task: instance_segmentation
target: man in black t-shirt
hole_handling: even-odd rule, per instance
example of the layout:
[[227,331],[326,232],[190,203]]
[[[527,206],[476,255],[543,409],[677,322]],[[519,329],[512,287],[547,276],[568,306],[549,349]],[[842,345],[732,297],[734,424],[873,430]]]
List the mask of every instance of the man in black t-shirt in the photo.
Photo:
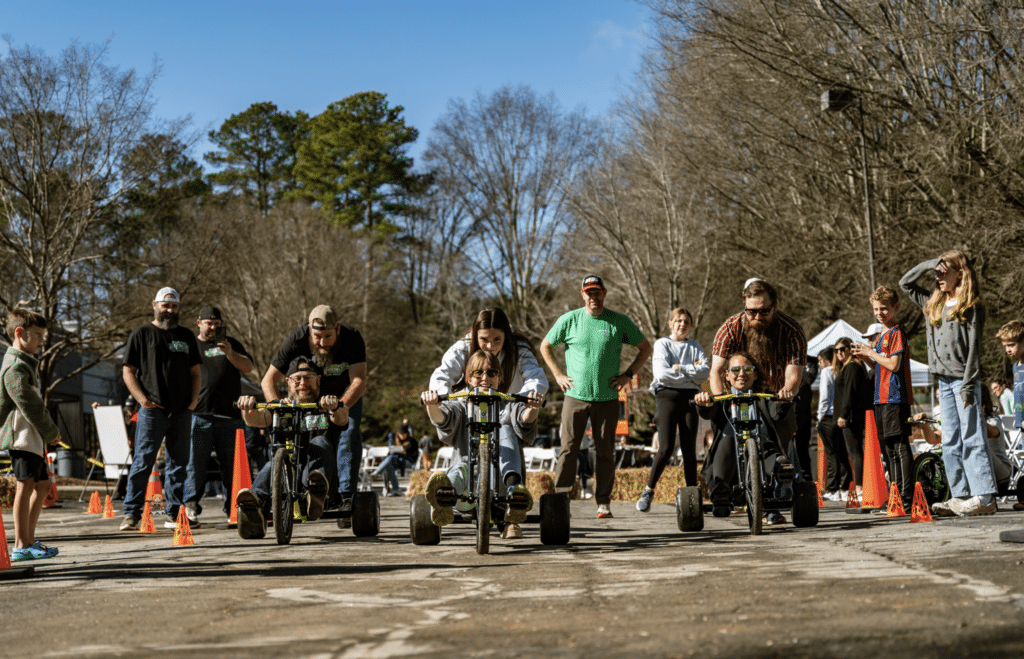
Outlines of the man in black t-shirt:
[[187,468],[191,450],[190,425],[192,411],[197,404],[201,386],[200,358],[195,336],[189,330],[178,325],[180,296],[173,288],[161,288],[152,303],[154,315],[153,321],[137,328],[130,335],[125,350],[122,373],[127,389],[140,405],[135,438],[134,459],[129,473],[121,530],[137,530],[142,513],[147,484],[162,441],[166,441],[166,466],[164,488],[167,518],[165,527],[173,528],[179,509],[183,502]]
[[347,529],[351,520],[351,499],[358,485],[362,453],[360,426],[362,410],[362,398],[366,385],[367,371],[365,345],[361,335],[356,329],[338,322],[336,311],[326,305],[319,305],[310,313],[308,323],[301,326],[285,340],[260,383],[267,401],[279,399],[278,384],[284,377],[289,364],[297,357],[311,358],[322,372],[320,394],[337,396],[348,417],[348,425],[343,429],[331,425],[327,435],[328,440],[337,447],[338,490],[341,500],[341,515],[337,525]]
[[[205,491],[208,465],[212,450],[216,451],[221,476],[226,492],[222,512],[229,514],[231,502],[236,430],[246,431],[247,446],[259,435],[242,422],[241,413],[231,405],[241,396],[241,376],[252,371],[253,365],[250,357],[240,342],[226,335],[220,308],[205,305],[200,311],[197,322],[198,332],[197,343],[201,359],[202,386],[198,403],[193,414],[191,427],[192,451],[185,490],[185,508],[191,524],[195,526],[202,508],[199,503]],[[256,468],[261,468],[267,459],[263,455],[263,460]]]

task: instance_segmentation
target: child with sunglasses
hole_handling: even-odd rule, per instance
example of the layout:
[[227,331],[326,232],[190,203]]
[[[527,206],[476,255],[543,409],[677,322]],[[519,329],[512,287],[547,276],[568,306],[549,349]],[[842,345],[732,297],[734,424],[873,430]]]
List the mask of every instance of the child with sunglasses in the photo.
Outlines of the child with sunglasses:
[[[707,453],[702,471],[707,483],[715,517],[727,517],[731,514],[733,485],[737,485],[736,438],[740,434],[733,426],[724,404],[713,402],[709,393],[701,391],[694,398],[698,413],[701,417],[712,421],[715,437],[711,448]],[[776,434],[769,420],[767,401],[759,400],[757,404],[760,418],[763,454],[764,473],[773,475],[776,482],[776,496],[783,499],[790,495],[786,491],[791,485],[795,472],[790,462],[780,449]],[[753,359],[747,352],[737,352],[728,357],[725,377],[731,393],[757,392],[761,389],[758,371]],[[766,524],[771,525],[786,523],[785,519],[778,511],[770,511],[766,517]]]
[[[510,402],[503,405],[500,413],[499,446],[499,466],[500,476],[509,496],[518,502],[510,505],[505,517],[506,526],[502,532],[502,538],[522,538],[520,526],[533,504],[532,498],[522,479],[522,462],[518,444],[529,445],[536,439],[537,418],[544,399],[541,394],[530,392],[530,403]],[[443,526],[455,521],[452,507],[438,505],[436,494],[439,488],[453,487],[460,496],[465,495],[472,485],[468,480],[469,437],[466,400],[460,399],[439,402],[437,391],[427,391],[420,394],[429,418],[438,431],[439,438],[446,445],[455,446],[460,460],[446,472],[435,472],[428,482],[425,495],[431,507],[431,519],[436,526]],[[502,381],[502,368],[496,356],[484,350],[478,350],[470,356],[466,364],[464,381],[468,388],[480,387],[498,389]],[[461,512],[472,510],[472,505],[461,501],[455,507]]]

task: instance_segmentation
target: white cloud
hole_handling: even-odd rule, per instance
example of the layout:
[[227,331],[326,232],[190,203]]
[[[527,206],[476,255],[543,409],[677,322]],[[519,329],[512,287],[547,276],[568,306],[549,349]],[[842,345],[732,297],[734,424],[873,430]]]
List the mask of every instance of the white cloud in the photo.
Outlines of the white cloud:
[[593,42],[596,49],[600,50],[609,49],[613,51],[620,51],[626,48],[632,50],[642,41],[642,32],[638,29],[630,30],[610,20],[599,22],[598,27],[593,36]]

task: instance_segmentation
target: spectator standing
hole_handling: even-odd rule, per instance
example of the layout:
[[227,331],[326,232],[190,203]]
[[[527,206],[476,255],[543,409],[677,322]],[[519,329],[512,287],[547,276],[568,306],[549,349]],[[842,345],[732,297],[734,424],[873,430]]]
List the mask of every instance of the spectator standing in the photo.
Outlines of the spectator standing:
[[[206,488],[207,471],[212,451],[216,451],[222,481],[226,493],[222,512],[229,515],[233,488],[233,474],[236,430],[242,429],[246,434],[247,445],[255,443],[258,434],[243,423],[241,412],[232,405],[241,397],[241,376],[253,370],[252,360],[240,342],[226,335],[220,309],[214,306],[205,306],[199,311],[197,345],[200,353],[202,384],[198,403],[192,417],[191,431],[192,449],[185,495],[186,513],[192,525],[196,525],[201,511],[200,501]],[[256,461],[257,472],[266,461],[265,453],[255,450],[250,453],[250,463]]]
[[431,470],[434,455],[433,440],[429,433],[424,432],[419,441],[419,446],[420,454],[422,457],[422,468],[425,470]]
[[[591,275],[582,280],[581,295],[585,306],[560,316],[541,343],[540,352],[565,396],[562,409],[561,448],[556,462],[555,477],[555,492],[569,492],[574,484],[578,467],[578,452],[589,421],[592,428],[597,457],[595,468],[595,496],[598,518],[612,518],[609,506],[614,479],[614,441],[619,409],[618,392],[627,385],[653,352],[651,345],[636,325],[625,315],[606,309],[603,304],[607,292],[600,277]],[[629,367],[620,373],[622,344],[636,346],[639,352]],[[551,347],[565,342],[565,372],[559,369]]]
[[172,529],[183,499],[191,448],[190,430],[192,411],[197,406],[201,385],[200,357],[194,333],[178,324],[180,296],[173,288],[166,287],[159,290],[152,304],[154,319],[134,330],[129,337],[123,362],[122,373],[127,388],[140,406],[136,431],[134,455],[123,508],[124,516],[120,531],[137,530],[141,517],[148,480],[163,440],[165,444],[166,462],[164,484],[166,521],[164,526]]
[[[985,317],[978,280],[964,252],[954,250],[944,253],[940,258],[924,261],[908,271],[900,281],[901,288],[923,311],[926,319],[929,371],[937,377],[942,420],[943,461],[953,498],[946,502],[937,502],[932,507],[937,514],[947,516],[955,514],[962,516],[992,514],[998,509],[994,498],[997,488],[985,435],[981,404],[980,356]],[[918,279],[928,274],[936,286],[930,291],[919,284]]]
[[5,353],[0,371],[0,449],[9,450],[15,481],[15,490],[13,506],[15,541],[10,558],[12,562],[52,558],[58,554],[58,548],[45,546],[35,539],[35,531],[43,504],[50,490],[50,484],[45,455],[47,446],[61,439],[58,429],[46,410],[37,373],[38,363],[35,357],[46,341],[47,323],[44,317],[32,311],[18,309],[7,315],[6,332],[12,344]]
[[825,488],[828,492],[822,497],[835,501],[842,500],[852,480],[849,458],[841,431],[836,429],[833,415],[834,379],[832,364],[835,353],[833,346],[820,351],[817,357],[820,372],[818,418],[817,430],[826,454],[827,474],[825,478]]
[[352,497],[357,488],[362,457],[362,445],[360,426],[363,407],[362,397],[366,387],[367,371],[365,344],[359,330],[339,322],[334,309],[326,305],[319,305],[311,311],[307,323],[302,325],[285,340],[262,379],[261,385],[267,402],[279,398],[277,387],[293,360],[299,357],[311,359],[322,373],[319,384],[319,395],[340,398],[341,414],[347,414],[349,421],[346,426],[331,424],[325,437],[335,447],[337,462],[337,491],[341,500],[339,527],[348,528],[351,524]]
[[649,390],[656,396],[655,420],[657,428],[658,449],[653,461],[647,484],[635,506],[639,511],[648,513],[657,482],[675,453],[677,429],[683,462],[685,479],[688,486],[697,486],[696,437],[699,423],[696,409],[692,402],[710,372],[710,363],[699,342],[686,338],[693,327],[693,317],[685,308],[675,308],[669,315],[668,323],[670,334],[657,340],[654,345],[652,362],[654,377]]
[[866,418],[866,411],[872,407],[871,383],[863,363],[853,357],[852,349],[853,341],[843,336],[834,347],[835,355],[833,364],[834,386],[834,414],[836,426],[842,437],[853,466],[853,478],[857,486],[858,496],[862,493],[864,450],[864,433]]

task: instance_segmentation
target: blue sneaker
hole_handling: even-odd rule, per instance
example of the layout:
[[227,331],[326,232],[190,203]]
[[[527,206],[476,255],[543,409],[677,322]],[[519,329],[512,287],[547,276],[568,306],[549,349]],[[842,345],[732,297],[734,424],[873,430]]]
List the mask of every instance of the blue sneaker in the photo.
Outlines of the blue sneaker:
[[11,561],[15,562],[33,560],[47,559],[55,557],[59,552],[57,548],[53,547],[47,547],[38,541],[28,548],[16,548],[11,551]]
[[651,488],[645,488],[636,504],[636,508],[638,511],[646,513],[650,510],[650,506],[653,498],[654,492]]

